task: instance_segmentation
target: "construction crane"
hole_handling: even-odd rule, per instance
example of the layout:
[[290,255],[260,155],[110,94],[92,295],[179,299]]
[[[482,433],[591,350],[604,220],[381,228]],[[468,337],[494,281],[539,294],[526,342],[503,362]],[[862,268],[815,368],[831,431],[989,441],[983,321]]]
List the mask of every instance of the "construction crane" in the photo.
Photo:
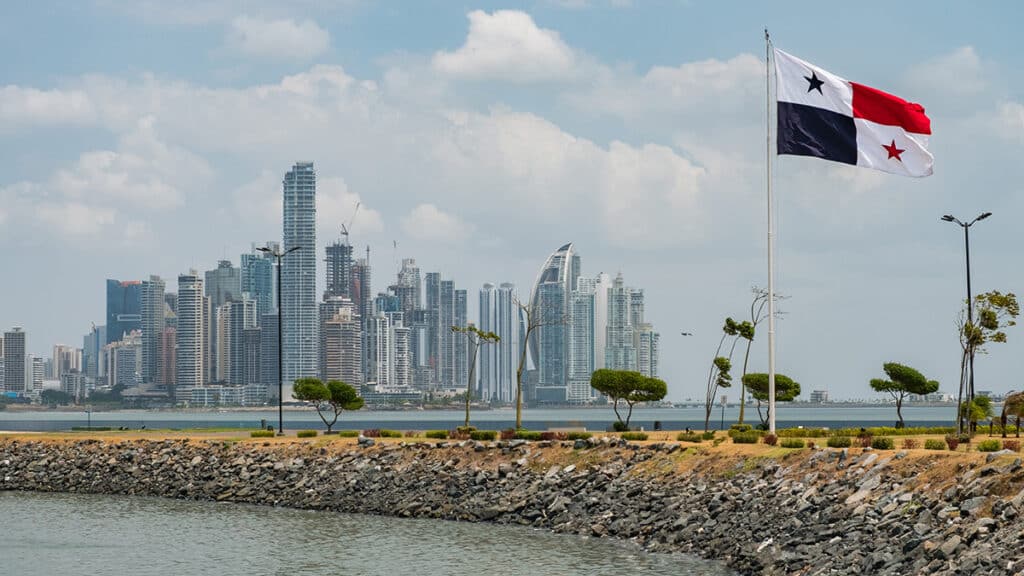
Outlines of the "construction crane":
[[361,203],[357,201],[357,203],[350,219],[348,225],[341,223],[342,230],[341,231],[341,235],[345,237],[345,242],[347,246],[350,246],[349,237],[351,227],[358,212]]

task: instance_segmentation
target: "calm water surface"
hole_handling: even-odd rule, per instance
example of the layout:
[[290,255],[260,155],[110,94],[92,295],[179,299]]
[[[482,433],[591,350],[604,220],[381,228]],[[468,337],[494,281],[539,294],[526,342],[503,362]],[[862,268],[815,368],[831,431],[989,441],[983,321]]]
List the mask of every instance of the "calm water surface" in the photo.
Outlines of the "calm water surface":
[[619,575],[623,574],[719,576],[734,574],[719,564],[676,554],[648,554],[629,544],[557,534],[520,527],[462,523],[434,520],[398,519],[242,505],[117,496],[0,492],[0,572],[14,576],[41,574],[133,576],[168,575],[180,576],[325,575],[473,575],[490,574],[536,576],[557,575]]

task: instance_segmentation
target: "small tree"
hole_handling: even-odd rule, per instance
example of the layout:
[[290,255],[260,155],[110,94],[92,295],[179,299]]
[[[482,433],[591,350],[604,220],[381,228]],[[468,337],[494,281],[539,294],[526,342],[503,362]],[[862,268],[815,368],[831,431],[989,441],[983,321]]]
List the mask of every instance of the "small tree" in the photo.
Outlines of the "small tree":
[[521,349],[516,375],[516,417],[515,426],[517,430],[522,428],[522,378],[526,367],[527,349],[531,338],[536,330],[545,326],[561,324],[566,322],[566,318],[545,318],[534,306],[533,302],[522,303],[517,297],[512,300],[519,310],[525,329],[520,343]]
[[[598,369],[591,375],[591,387],[613,400],[613,409],[620,425],[624,429],[628,429],[634,405],[641,402],[650,402],[662,400],[667,395],[667,385],[663,380],[645,376],[639,372],[607,369]],[[619,401],[623,401],[628,405],[627,419],[623,420],[618,408]]]
[[[741,384],[740,403],[738,423],[744,424],[746,388],[742,381],[742,377],[747,374],[750,353],[757,326],[768,317],[767,307],[769,294],[767,289],[754,286],[751,290],[753,296],[750,308],[750,321],[741,323],[738,330],[738,336],[746,341],[746,348],[741,376]],[[775,292],[773,298],[776,302],[788,298]],[[777,318],[783,313],[775,308],[774,314]]]
[[906,396],[911,394],[922,395],[931,394],[938,390],[940,384],[936,381],[927,379],[916,369],[893,362],[883,364],[883,369],[890,379],[870,379],[870,385],[875,391],[888,393],[895,399],[898,419],[896,427],[900,428],[904,427],[904,420],[901,413],[902,404]]
[[970,411],[963,408],[965,392],[967,397],[966,405],[972,404],[975,398],[975,390],[973,378],[974,359],[976,354],[987,352],[985,345],[990,342],[1003,343],[1007,341],[1005,329],[1016,325],[1015,320],[1019,313],[1019,305],[1015,295],[1011,293],[1004,294],[999,291],[991,291],[974,297],[974,301],[966,304],[972,307],[973,323],[967,320],[969,316],[966,311],[962,311],[957,323],[962,351],[960,382],[958,396],[958,431],[963,432],[965,417]]
[[[769,398],[769,379],[767,373],[750,373],[743,377],[746,388],[758,402],[757,408],[762,427],[766,426],[770,415],[770,403],[766,414],[762,416],[762,402],[767,402]],[[800,384],[785,375],[776,373],[775,378],[775,401],[791,401],[800,394]]]
[[[330,381],[325,385],[319,378],[302,378],[294,382],[293,397],[298,400],[313,403],[329,434],[342,411],[346,410],[353,411],[363,407],[364,401],[352,386],[341,381],[334,380]],[[333,414],[329,422],[327,413]]]
[[[717,395],[718,388],[726,388],[731,386],[732,378],[730,374],[731,366],[731,359],[740,335],[749,333],[752,340],[753,336],[753,326],[748,322],[737,322],[727,317],[722,329],[723,333],[710,369],[707,384],[705,406],[705,431],[709,431],[709,424],[711,415]],[[728,338],[733,338],[728,356],[722,356],[721,351]]]
[[968,423],[969,430],[972,434],[976,431],[978,422],[986,420],[991,420],[994,416],[994,409],[991,399],[985,396],[976,396],[971,403],[964,403],[961,407],[960,418],[964,421]]
[[469,363],[469,370],[467,386],[465,398],[465,417],[464,426],[468,428],[470,420],[470,410],[472,386],[474,378],[477,354],[480,346],[497,343],[501,338],[494,333],[482,331],[471,324],[465,327],[451,326],[451,332],[459,334],[463,334],[466,338],[471,349],[471,355]]
[[40,399],[43,405],[66,405],[73,402],[73,397],[65,391],[48,389],[49,390],[43,390],[40,394]]

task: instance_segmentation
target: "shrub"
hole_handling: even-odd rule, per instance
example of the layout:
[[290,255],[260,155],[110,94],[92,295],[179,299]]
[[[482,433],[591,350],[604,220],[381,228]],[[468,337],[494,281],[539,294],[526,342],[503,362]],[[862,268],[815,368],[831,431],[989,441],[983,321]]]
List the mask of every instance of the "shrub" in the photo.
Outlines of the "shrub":
[[750,434],[754,434],[759,437],[765,434],[765,432],[761,430],[752,430],[740,431],[731,429],[727,431],[727,435],[732,438],[736,437],[737,435]]
[[471,439],[477,441],[494,441],[497,436],[497,431],[487,430],[476,430],[470,433]]
[[643,432],[624,432],[621,434],[621,438],[628,441],[644,441],[648,439],[648,435]]
[[805,444],[804,440],[795,438],[785,438],[781,440],[781,447],[786,448],[804,448]]
[[850,437],[846,436],[832,436],[828,437],[826,443],[828,447],[837,448],[848,448],[852,445],[852,441]]
[[404,436],[408,438],[412,438],[417,436],[420,434],[416,431],[412,430],[408,430],[404,432]]
[[926,439],[924,445],[925,449],[930,450],[942,450],[946,449],[946,444],[942,440],[936,439]]
[[731,435],[734,443],[749,444],[756,444],[760,437],[760,434],[754,431],[742,432],[734,433],[730,430],[730,435]]
[[355,438],[359,436],[359,431],[355,430],[342,430],[337,433],[338,437],[349,438]]
[[903,440],[902,447],[904,449],[915,449],[919,448],[919,442],[915,439],[911,438],[907,438]]
[[380,432],[380,437],[387,438],[402,438],[403,436],[402,432],[394,430],[382,429]]
[[448,439],[448,431],[444,430],[427,430],[424,435],[426,438],[439,439]]
[[870,428],[847,428],[837,429],[830,432],[831,435],[840,436],[857,436],[864,434],[875,436],[897,436],[920,435],[951,434],[956,432],[955,427],[923,427],[905,428],[883,427],[872,427]]
[[787,437],[806,438],[812,438],[825,437],[831,434],[829,430],[822,428],[790,428],[786,429],[777,430],[777,435],[781,438]]
[[255,430],[250,432],[250,437],[255,438],[260,438],[273,437],[275,436],[275,432],[271,430]]
[[752,430],[752,426],[749,424],[733,424],[730,426],[730,430],[738,432],[748,432]]
[[715,433],[711,431],[708,431],[701,434],[701,438],[704,440],[711,440],[715,439]]
[[856,445],[862,448],[872,447],[873,441],[873,437],[865,435],[863,436],[859,436],[855,439],[856,441]]
[[575,441],[576,440],[585,440],[591,438],[592,434],[588,432],[578,432],[570,432],[566,433],[566,439]]
[[515,434],[515,438],[518,439],[533,441],[537,441],[541,440],[541,432],[536,431],[522,430],[517,430]]
[[778,437],[773,434],[768,434],[763,436],[762,440],[766,445],[775,446],[778,441]]
[[945,438],[945,442],[949,450],[954,451],[956,450],[959,444],[959,437],[952,435],[947,435]]
[[549,441],[566,440],[567,436],[565,432],[548,431],[544,431],[539,434],[541,434],[540,439],[545,441]]
[[702,440],[702,436],[695,433],[682,432],[677,435],[676,439],[677,441],[686,442],[700,443]]
[[501,430],[500,437],[501,440],[509,440],[514,439],[516,434],[516,430],[512,428]]
[[884,450],[890,450],[894,449],[894,442],[892,438],[884,437],[874,438],[871,442],[871,447],[875,449]]
[[1020,440],[1003,440],[1003,448],[1009,450],[1016,452],[1020,450]]
[[301,430],[297,432],[297,437],[301,438],[305,438],[314,437],[319,433],[315,430]]
[[629,430],[628,426],[623,422],[619,421],[615,421],[612,425],[613,431],[620,432],[624,432]]
[[362,436],[369,438],[379,438],[381,434],[380,433],[380,429],[367,429],[362,432]]
[[980,442],[977,447],[978,451],[983,452],[995,452],[1001,450],[1001,444],[999,440],[995,439],[988,439]]

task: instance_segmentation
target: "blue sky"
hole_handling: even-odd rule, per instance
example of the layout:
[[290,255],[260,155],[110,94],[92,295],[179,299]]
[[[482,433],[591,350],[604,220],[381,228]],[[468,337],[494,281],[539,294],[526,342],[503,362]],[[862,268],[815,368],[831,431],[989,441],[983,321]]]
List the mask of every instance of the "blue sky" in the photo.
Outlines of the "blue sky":
[[[98,0],[4,5],[0,29],[0,233],[14,277],[0,302],[0,326],[24,325],[32,351],[47,355],[53,342],[78,343],[91,322],[103,320],[103,278],[173,277],[189,268],[210,269],[218,260],[280,236],[280,179],[295,160],[315,160],[321,183],[319,243],[332,241],[357,201],[362,203],[352,241],[372,247],[376,278],[391,277],[397,259],[414,256],[424,270],[440,270],[472,293],[484,282],[514,281],[525,290],[548,253],[567,241],[576,241],[586,274],[623,272],[627,282],[648,290],[648,317],[662,333],[662,370],[673,398],[700,397],[723,317],[744,315],[751,285],[764,285],[764,29],[767,25],[777,46],[842,76],[923,103],[933,121],[934,177],[917,181],[800,158],[777,160],[779,291],[789,295],[779,327],[779,368],[811,389],[828,389],[835,397],[864,397],[885,360],[908,362],[954,391],[958,364],[954,322],[964,290],[962,236],[938,216],[996,213],[974,229],[972,260],[975,290],[1023,291],[1016,223],[1024,203],[1020,158],[1024,148],[1024,75],[1015,28],[1024,10],[1016,2],[964,3],[689,2],[622,0],[494,2],[177,2]],[[1015,389],[1024,336],[1011,331],[1009,341],[977,361],[978,389]],[[763,333],[753,367],[765,369]]]

